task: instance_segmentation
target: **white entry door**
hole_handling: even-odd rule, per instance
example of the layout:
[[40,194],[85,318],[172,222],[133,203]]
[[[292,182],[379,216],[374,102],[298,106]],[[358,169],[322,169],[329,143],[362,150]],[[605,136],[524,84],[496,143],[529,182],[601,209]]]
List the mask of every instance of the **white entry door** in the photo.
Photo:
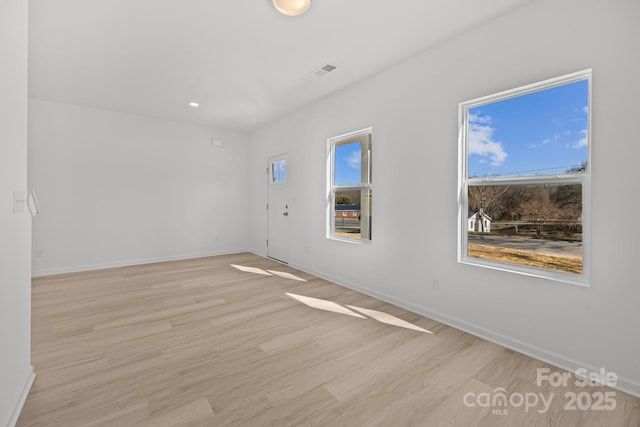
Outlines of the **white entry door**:
[[288,163],[287,154],[284,154],[268,158],[268,197],[267,214],[268,218],[267,223],[267,256],[273,258],[282,262],[287,263],[289,254],[289,200],[288,195],[289,177],[287,171]]

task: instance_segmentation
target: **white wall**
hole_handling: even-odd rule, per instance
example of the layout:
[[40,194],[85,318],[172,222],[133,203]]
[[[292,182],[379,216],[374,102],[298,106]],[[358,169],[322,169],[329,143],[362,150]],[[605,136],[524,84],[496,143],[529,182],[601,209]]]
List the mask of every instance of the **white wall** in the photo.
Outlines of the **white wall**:
[[0,288],[0,426],[13,425],[33,379],[33,370],[30,364],[30,254],[31,222],[28,213],[13,214],[13,190],[27,191],[27,37],[28,31],[27,2],[20,0],[7,0],[0,2]]
[[[33,274],[37,275],[232,252],[247,249],[248,165],[248,135],[194,125],[32,99],[29,103],[29,178],[31,187],[36,191],[41,210],[33,225]],[[212,146],[211,138],[223,139],[223,148]]]
[[[263,171],[267,156],[283,152],[290,153],[289,178],[291,189],[291,264],[462,328],[563,367],[605,368],[621,376],[619,387],[640,396],[639,286],[637,268],[640,251],[640,230],[621,219],[640,210],[637,193],[639,148],[636,105],[640,95],[638,42],[640,38],[640,3],[636,0],[539,0],[464,34],[354,86],[295,113],[252,134],[251,187],[251,248],[264,255],[266,185]],[[457,107],[459,102],[587,68],[593,68],[592,284],[586,288],[456,263],[457,204]],[[325,154],[327,138],[373,125],[373,244],[357,245],[325,239]],[[398,205],[407,213],[406,221],[398,221]],[[440,291],[432,290],[433,279],[439,279]]]

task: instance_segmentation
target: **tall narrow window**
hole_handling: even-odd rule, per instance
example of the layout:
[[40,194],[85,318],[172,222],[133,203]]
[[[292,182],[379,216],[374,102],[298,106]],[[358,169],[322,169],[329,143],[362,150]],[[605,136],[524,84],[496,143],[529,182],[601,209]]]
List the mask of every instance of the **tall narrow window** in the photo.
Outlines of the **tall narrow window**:
[[371,241],[372,197],[371,142],[372,128],[328,139],[328,158],[327,162],[328,178],[327,237],[343,240],[358,241]]
[[460,131],[459,192],[459,227],[458,258],[459,262],[584,285],[589,285],[590,144],[590,99],[591,69],[459,104]]

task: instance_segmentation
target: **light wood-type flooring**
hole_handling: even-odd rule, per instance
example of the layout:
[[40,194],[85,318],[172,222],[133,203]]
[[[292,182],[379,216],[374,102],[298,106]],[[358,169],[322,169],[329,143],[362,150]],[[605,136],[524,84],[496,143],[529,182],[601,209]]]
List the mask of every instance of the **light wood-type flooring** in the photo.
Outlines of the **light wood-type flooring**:
[[[536,386],[538,367],[560,375],[561,370],[421,316],[252,254],[239,254],[34,278],[33,283],[33,331],[32,360],[37,376],[17,426],[39,426],[333,426],[640,426],[640,400],[606,387],[576,387],[572,377],[566,387]],[[534,395],[552,402],[546,410],[541,400],[534,407]],[[565,393],[575,393],[581,400],[573,405]]]

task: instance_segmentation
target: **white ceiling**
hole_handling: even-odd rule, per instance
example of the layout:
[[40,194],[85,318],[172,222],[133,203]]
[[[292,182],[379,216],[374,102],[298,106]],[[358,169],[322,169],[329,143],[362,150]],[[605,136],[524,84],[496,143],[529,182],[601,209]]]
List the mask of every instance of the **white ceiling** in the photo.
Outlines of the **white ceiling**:
[[[527,0],[313,0],[308,13],[298,17],[287,17],[278,13],[269,0],[30,0],[30,97],[245,131],[249,131],[390,66],[459,33],[524,4]],[[320,78],[310,73],[326,62],[336,65],[336,71]],[[187,105],[192,99],[202,105],[196,110]]]

